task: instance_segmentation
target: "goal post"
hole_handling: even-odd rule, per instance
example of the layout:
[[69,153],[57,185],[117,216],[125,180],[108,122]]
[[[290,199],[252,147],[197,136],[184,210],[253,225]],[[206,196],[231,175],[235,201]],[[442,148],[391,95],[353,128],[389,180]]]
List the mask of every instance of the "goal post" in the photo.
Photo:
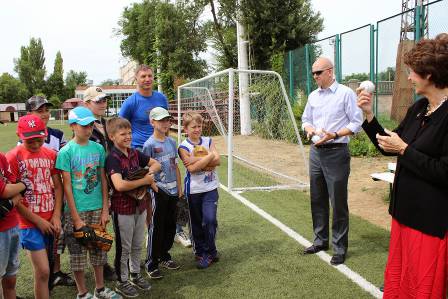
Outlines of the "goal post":
[[[181,143],[182,115],[187,111],[196,111],[204,117],[203,134],[212,136],[221,154],[225,157],[222,164],[227,166],[227,176],[222,181],[227,181],[227,188],[234,191],[289,189],[299,189],[308,188],[308,166],[305,156],[305,152],[291,104],[281,77],[278,73],[272,71],[244,70],[227,69],[185,84],[178,87],[177,111],[178,125],[178,138]],[[245,96],[240,95],[240,77],[246,77],[248,82],[243,82],[247,87]]]
[[49,124],[50,126],[55,125],[64,125],[65,123],[64,109],[50,109],[50,113]]

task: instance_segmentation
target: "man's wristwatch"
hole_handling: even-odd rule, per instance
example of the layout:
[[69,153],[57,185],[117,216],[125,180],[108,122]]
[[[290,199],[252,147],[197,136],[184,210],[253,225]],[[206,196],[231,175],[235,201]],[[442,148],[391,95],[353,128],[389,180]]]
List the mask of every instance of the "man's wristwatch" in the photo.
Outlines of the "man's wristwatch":
[[335,136],[334,139],[338,139],[340,137],[337,132],[334,132]]

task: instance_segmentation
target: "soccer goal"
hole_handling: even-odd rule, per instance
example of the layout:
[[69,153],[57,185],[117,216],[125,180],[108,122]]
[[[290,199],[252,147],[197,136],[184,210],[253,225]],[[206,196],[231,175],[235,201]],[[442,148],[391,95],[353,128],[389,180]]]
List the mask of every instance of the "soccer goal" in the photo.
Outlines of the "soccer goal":
[[63,109],[50,109],[50,113],[49,126],[59,125],[63,125],[65,124],[65,120],[64,111]]
[[178,121],[178,138],[180,143],[182,136],[181,117],[187,111],[195,110],[204,117],[203,135],[213,136],[214,141],[223,157],[221,167],[227,167],[227,175],[223,179],[221,171],[220,179],[232,191],[291,189],[301,189],[309,187],[308,172],[304,148],[294,116],[291,103],[288,97],[281,77],[278,73],[271,71],[241,70],[228,69],[188,83],[178,87],[177,115]]

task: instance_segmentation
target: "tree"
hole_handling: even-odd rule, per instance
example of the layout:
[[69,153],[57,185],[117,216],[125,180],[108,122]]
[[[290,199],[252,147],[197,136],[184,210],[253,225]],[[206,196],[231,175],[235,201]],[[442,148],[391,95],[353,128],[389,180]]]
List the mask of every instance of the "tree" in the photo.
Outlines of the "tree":
[[28,97],[29,93],[27,88],[25,84],[24,84],[19,80],[8,73],[4,72],[0,77],[0,103],[15,103],[24,102]]
[[114,85],[118,85],[120,84],[120,80],[118,79],[107,79],[100,83],[100,86]]
[[46,95],[50,98],[54,96],[59,99],[64,98],[66,94],[64,83],[63,74],[63,60],[60,51],[58,51],[55,59],[53,72],[50,76],[46,82],[45,91]]
[[86,85],[87,79],[87,73],[83,71],[79,72],[73,71],[75,70],[70,70],[67,74],[65,81],[65,90],[66,90],[65,94],[65,98],[71,98],[75,96],[75,90],[78,85]]
[[395,77],[395,67],[387,67],[386,70],[379,73],[378,74],[378,80],[381,81],[394,81]]
[[362,82],[361,81],[369,80],[369,74],[367,73],[353,73],[344,77],[344,81],[355,80]]
[[31,38],[29,46],[21,46],[21,52],[20,57],[14,60],[15,67],[14,70],[18,73],[20,81],[24,83],[28,90],[29,95],[38,93],[44,90],[45,81],[44,78],[46,73],[45,64],[45,59],[43,46],[40,37],[39,39]]
[[174,82],[178,78],[196,78],[205,75],[206,62],[198,56],[206,50],[206,38],[203,26],[199,20],[199,16],[203,13],[204,5],[199,1],[180,0],[173,4],[165,1],[155,0],[146,0],[141,3],[135,3],[130,7],[125,8],[119,23],[117,34],[122,36],[121,49],[123,56],[131,58],[139,63],[149,64],[155,68],[159,66],[162,72],[161,78],[165,93],[169,98],[173,98],[175,93],[173,89]]
[[[227,58],[228,55],[224,53],[224,49],[236,49],[236,38],[232,40],[231,36],[235,36],[236,16],[237,11],[241,11],[241,22],[245,27],[250,47],[252,63],[252,67],[258,69],[271,69],[272,57],[276,54],[297,48],[313,41],[315,37],[323,28],[323,21],[319,13],[315,13],[312,9],[310,0],[295,0],[283,1],[261,0],[241,0],[241,4],[238,8],[234,0],[218,0],[220,10],[217,18],[214,17],[215,29],[218,21],[223,31],[217,30],[212,31],[211,39],[218,54],[217,61],[228,63],[219,65],[220,68],[236,67],[235,61]],[[224,38],[223,44],[217,34],[221,34]]]

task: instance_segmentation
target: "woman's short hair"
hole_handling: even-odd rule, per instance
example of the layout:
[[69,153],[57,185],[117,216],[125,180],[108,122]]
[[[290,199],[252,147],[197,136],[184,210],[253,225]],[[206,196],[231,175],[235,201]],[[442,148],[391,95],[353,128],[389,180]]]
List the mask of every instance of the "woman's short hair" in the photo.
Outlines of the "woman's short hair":
[[410,51],[405,54],[404,59],[405,64],[411,68],[416,73],[424,78],[429,75],[428,81],[434,83],[435,87],[440,89],[448,87],[448,34],[440,34],[434,39],[424,39],[418,42]]

